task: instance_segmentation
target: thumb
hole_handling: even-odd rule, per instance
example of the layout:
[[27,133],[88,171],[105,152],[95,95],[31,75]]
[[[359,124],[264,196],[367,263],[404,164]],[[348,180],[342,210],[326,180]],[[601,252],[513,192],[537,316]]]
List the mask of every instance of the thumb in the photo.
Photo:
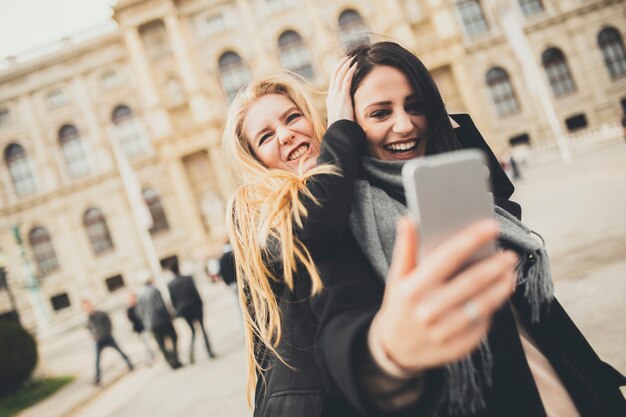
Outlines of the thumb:
[[393,251],[391,264],[388,276],[388,282],[391,280],[399,280],[408,276],[417,266],[417,257],[419,246],[419,240],[415,223],[407,216],[403,216],[396,222],[396,238]]

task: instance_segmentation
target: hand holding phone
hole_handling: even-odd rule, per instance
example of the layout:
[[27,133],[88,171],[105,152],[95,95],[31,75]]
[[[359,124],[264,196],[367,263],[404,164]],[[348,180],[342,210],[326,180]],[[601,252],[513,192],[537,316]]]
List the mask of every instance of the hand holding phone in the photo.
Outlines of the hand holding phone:
[[[421,242],[418,256],[420,260],[437,245],[472,223],[484,219],[493,217],[493,203],[490,195],[489,172],[485,156],[481,151],[473,149],[452,152],[420,158],[407,162],[402,173],[407,205],[417,224]],[[469,260],[468,265],[489,255],[495,251],[495,244],[491,243],[481,249]]]

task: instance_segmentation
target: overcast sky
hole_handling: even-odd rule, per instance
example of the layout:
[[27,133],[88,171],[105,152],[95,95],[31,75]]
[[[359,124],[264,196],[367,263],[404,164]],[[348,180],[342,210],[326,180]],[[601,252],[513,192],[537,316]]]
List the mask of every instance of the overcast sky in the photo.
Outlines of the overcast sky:
[[0,0],[0,59],[51,43],[64,37],[111,22],[111,7],[116,0]]

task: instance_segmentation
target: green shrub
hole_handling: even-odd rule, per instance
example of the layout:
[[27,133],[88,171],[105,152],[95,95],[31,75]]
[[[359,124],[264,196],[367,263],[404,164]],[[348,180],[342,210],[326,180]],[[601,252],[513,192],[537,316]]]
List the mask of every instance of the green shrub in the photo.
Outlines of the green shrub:
[[36,342],[32,335],[15,322],[5,321],[0,321],[0,395],[15,389],[30,377],[37,363],[38,357]]

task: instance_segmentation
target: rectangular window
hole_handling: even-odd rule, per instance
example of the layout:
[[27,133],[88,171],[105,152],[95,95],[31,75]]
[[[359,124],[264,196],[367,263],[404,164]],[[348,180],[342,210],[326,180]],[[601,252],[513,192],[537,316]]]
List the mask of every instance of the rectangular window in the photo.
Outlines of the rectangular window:
[[7,126],[10,122],[10,113],[8,109],[0,109],[0,128]]
[[568,130],[570,132],[585,128],[588,124],[586,117],[584,114],[580,114],[570,117],[565,120],[566,126]]
[[46,97],[48,108],[52,109],[60,107],[67,103],[67,97],[64,92],[60,87],[49,92]]
[[110,90],[116,88],[122,84],[122,80],[120,75],[116,70],[111,70],[106,72],[101,76],[100,81],[102,88],[106,90]]
[[266,3],[268,11],[274,13],[272,12],[277,12],[281,10],[283,10],[291,6],[292,4],[291,0],[266,0]]
[[463,24],[466,34],[471,37],[488,32],[488,26],[483,13],[479,0],[457,0],[457,5]]
[[109,292],[113,292],[118,290],[124,287],[125,285],[122,275],[116,275],[112,277],[110,277],[105,279],[105,283]]
[[198,17],[196,25],[197,29],[198,37],[202,39],[209,37],[216,34],[224,32],[231,27],[230,22],[222,12],[210,15],[203,15]]
[[54,311],[58,311],[66,308],[70,306],[71,304],[67,293],[62,293],[51,297],[52,308],[53,306]]

